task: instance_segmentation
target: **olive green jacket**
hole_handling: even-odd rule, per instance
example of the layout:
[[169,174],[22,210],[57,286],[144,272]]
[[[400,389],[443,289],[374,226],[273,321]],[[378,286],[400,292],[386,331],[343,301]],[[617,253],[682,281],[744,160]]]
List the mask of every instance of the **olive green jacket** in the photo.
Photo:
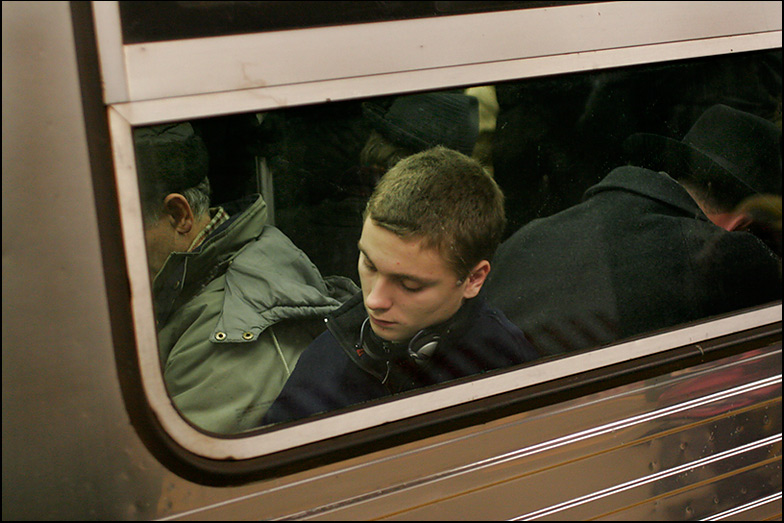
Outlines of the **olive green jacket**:
[[185,417],[198,427],[218,433],[234,433],[256,427],[292,371],[301,353],[324,328],[323,316],[337,308],[359,289],[350,279],[341,277],[323,277],[307,256],[276,228],[266,224],[266,205],[259,195],[249,205],[246,199],[237,210],[230,205],[224,206],[231,218],[215,230],[196,251],[172,253],[153,282],[161,362],[166,385],[175,405]]

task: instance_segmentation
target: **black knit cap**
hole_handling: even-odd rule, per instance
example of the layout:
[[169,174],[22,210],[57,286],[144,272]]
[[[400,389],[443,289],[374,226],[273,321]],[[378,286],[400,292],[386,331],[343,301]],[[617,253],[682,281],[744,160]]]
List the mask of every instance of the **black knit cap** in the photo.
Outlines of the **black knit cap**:
[[375,129],[392,142],[409,149],[416,153],[440,145],[471,156],[479,133],[478,101],[475,97],[459,93],[428,93],[400,97],[395,100],[388,110],[376,104],[370,103],[363,104],[363,113]]
[[133,129],[136,154],[136,161],[143,201],[150,202],[150,197],[154,198],[172,193],[180,193],[201,183],[208,174],[209,160],[206,146],[201,138],[196,135],[190,123],[176,123]]

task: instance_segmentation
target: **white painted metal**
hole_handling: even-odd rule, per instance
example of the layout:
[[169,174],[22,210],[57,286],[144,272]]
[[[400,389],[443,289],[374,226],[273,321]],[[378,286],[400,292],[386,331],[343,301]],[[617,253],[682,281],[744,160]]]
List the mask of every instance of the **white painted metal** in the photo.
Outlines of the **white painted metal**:
[[[200,39],[126,45],[124,49],[129,88],[129,101],[135,101],[319,81],[488,63],[688,41],[781,30],[781,2],[760,2],[753,11],[746,2],[679,2],[677,8],[668,2],[630,2],[620,1],[572,6],[352,25]],[[683,24],[677,20],[700,20],[699,24]]]

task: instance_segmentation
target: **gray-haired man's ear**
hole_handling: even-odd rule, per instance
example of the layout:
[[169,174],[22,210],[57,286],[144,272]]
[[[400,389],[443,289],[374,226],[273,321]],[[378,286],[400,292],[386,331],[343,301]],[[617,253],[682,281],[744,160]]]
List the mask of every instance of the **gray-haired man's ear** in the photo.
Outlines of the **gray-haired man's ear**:
[[182,195],[178,193],[173,193],[168,195],[164,200],[165,219],[169,220],[171,226],[175,229],[178,234],[189,235],[193,232],[195,220],[194,214],[186,198]]

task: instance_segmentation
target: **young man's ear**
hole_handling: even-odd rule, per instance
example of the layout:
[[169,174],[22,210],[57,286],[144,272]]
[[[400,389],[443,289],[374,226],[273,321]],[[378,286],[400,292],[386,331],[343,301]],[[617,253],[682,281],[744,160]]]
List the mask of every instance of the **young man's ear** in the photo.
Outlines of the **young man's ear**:
[[467,278],[466,285],[463,296],[467,299],[477,296],[489,273],[490,269],[490,264],[488,260],[483,260],[476,265]]
[[194,214],[186,198],[182,195],[178,193],[173,193],[166,196],[164,200],[164,208],[171,225],[179,234],[189,234],[194,226]]

